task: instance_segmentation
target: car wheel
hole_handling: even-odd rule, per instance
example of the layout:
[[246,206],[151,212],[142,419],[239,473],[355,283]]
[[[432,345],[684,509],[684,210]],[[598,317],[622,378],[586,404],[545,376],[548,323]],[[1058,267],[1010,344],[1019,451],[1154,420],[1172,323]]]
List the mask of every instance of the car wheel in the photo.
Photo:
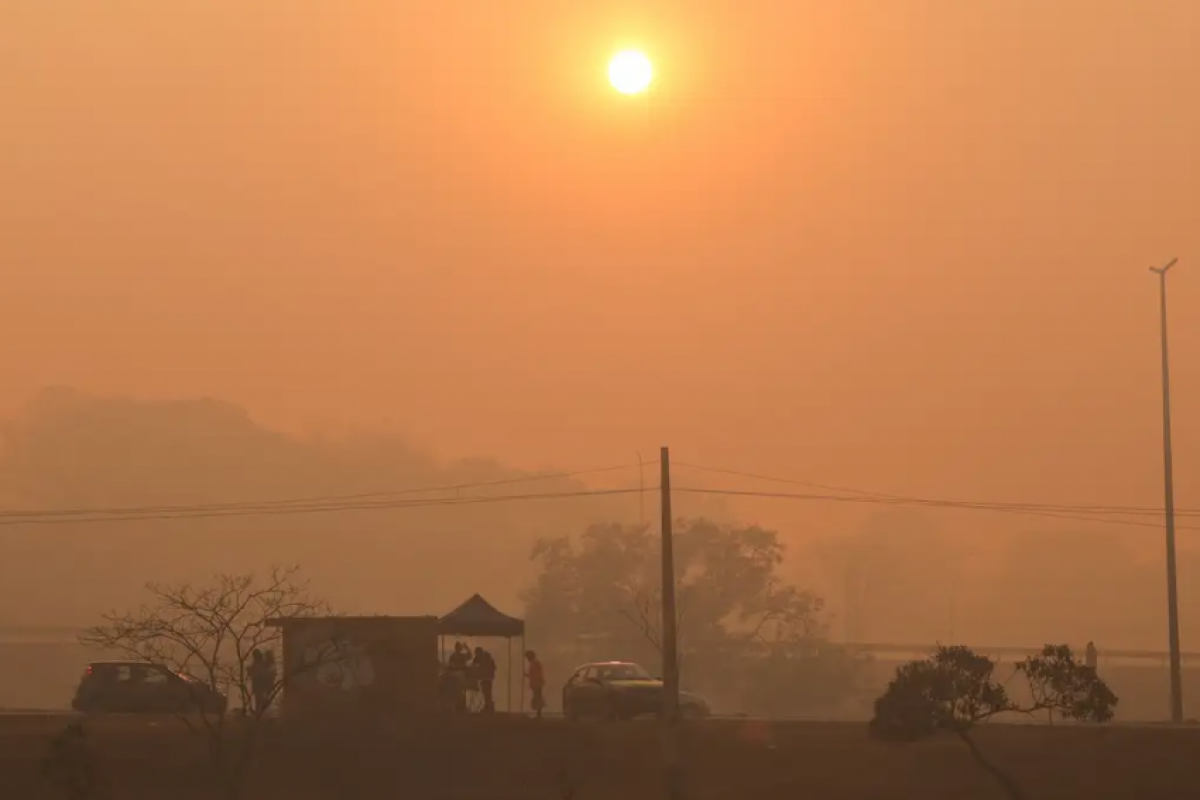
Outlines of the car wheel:
[[563,714],[566,719],[573,722],[578,720],[578,713],[572,704],[564,700],[563,707]]
[[706,715],[700,707],[691,705],[685,705],[680,710],[680,715],[683,720],[696,720],[703,719]]

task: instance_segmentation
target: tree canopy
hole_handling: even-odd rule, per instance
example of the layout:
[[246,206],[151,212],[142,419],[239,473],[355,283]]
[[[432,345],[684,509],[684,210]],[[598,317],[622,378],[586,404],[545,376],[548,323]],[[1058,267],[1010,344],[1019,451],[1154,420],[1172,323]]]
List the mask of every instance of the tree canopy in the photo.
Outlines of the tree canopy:
[[998,662],[965,646],[940,646],[930,657],[903,664],[878,700],[868,729],[874,738],[893,741],[914,741],[942,733],[954,734],[966,747],[974,761],[995,780],[1012,800],[1023,800],[1025,793],[1014,779],[982,751],[971,735],[978,725],[1001,715],[1055,715],[1079,722],[1102,723],[1112,720],[1118,699],[1092,667],[1077,661],[1069,646],[1048,644],[1037,654],[1016,663],[1011,677],[1022,676],[1027,684],[1028,701],[1014,700],[1006,681],[997,678]]
[[[801,702],[838,703],[854,687],[860,664],[826,643],[822,597],[788,583],[780,574],[785,549],[776,532],[757,526],[722,525],[705,519],[684,519],[675,524],[676,588],[681,667],[685,682],[696,688],[712,687],[739,695],[730,699],[741,707],[769,705],[780,714],[789,702],[776,693],[808,690]],[[661,656],[659,639],[661,582],[660,546],[656,535],[645,527],[611,523],[591,525],[579,537],[562,536],[538,541],[531,555],[538,569],[535,582],[524,595],[530,640],[540,647],[553,646],[572,652],[578,659],[632,659],[656,668]]]
[[[703,519],[679,521],[674,529],[679,625],[683,653],[710,654],[732,643],[744,646],[811,637],[821,633],[822,599],[788,584],[778,574],[784,550],[776,532],[756,526],[723,526]],[[610,523],[592,525],[576,540],[566,536],[537,541],[532,556],[539,569],[534,585],[525,594],[527,622],[540,638],[561,640],[603,636],[618,650],[644,650],[639,641],[657,648],[658,608],[661,587],[658,539],[645,527]]]

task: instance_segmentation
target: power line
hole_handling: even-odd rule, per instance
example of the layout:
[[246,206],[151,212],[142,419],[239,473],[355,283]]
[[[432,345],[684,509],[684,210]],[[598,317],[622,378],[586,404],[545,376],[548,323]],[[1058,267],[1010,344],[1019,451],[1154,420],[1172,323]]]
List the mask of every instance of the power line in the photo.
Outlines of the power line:
[[187,505],[81,508],[61,509],[33,509],[27,510],[7,509],[0,512],[0,524],[7,519],[30,520],[41,517],[52,517],[56,519],[75,516],[113,515],[120,516],[151,514],[202,513],[220,511],[257,512],[292,507],[303,510],[330,503],[365,501],[373,498],[396,497],[416,494],[437,493],[560,479],[623,470],[639,466],[637,463],[617,466],[523,476],[496,480],[353,494],[329,495],[302,498]]
[[[952,504],[963,507],[976,507],[992,509],[1005,508],[1016,510],[1033,510],[1049,512],[1151,516],[1161,517],[1165,510],[1161,508],[1130,506],[1113,506],[967,501],[937,499],[891,494],[783,478],[736,470],[710,467],[678,461],[675,465],[705,472],[752,479],[857,495],[862,497],[916,504]],[[1185,510],[1175,512],[1183,516],[1200,516],[1200,510]]]
[[[353,494],[330,495],[282,500],[191,505],[17,510],[0,511],[0,526],[44,524],[85,524],[106,522],[291,515],[443,507],[504,502],[580,498],[652,492],[659,488],[641,485],[631,488],[495,495],[394,499],[417,494],[432,494],[575,477],[659,464],[657,461],[486,481]],[[1118,518],[1162,513],[1161,509],[1139,507],[1038,504],[966,501],[904,496],[770,476],[750,472],[677,462],[677,466],[704,472],[819,489],[843,494],[789,493],[676,486],[674,491],[683,493],[825,502],[925,507],[998,512],[1088,522],[1158,528],[1157,522]],[[1183,510],[1178,514],[1192,517],[1200,512]],[[1195,531],[1200,527],[1180,526]]]
[[[875,504],[899,506],[921,506],[965,510],[989,511],[1087,522],[1159,528],[1157,523],[1108,517],[1095,517],[1039,510],[1034,507],[1025,507],[1014,505],[971,503],[952,501],[882,497],[850,497],[842,495],[829,495],[712,489],[692,487],[674,487],[673,491],[683,493],[812,501],[824,501],[857,504]],[[1178,526],[1182,529],[1200,530],[1200,526]]]
[[676,466],[717,474],[747,478],[785,484],[802,486],[830,491],[835,491],[866,496],[901,499],[898,496],[885,494],[863,490],[835,486],[811,482],[769,476],[743,471],[730,469],[709,467],[690,463],[676,461]]
[[644,491],[656,491],[653,487],[543,493],[445,498],[428,498],[413,500],[366,502],[302,506],[298,505],[269,508],[192,510],[175,513],[130,514],[125,516],[90,516],[75,515],[62,518],[47,516],[0,519],[0,526],[51,524],[69,525],[126,521],[140,521],[259,516],[297,515],[336,512],[390,510],[444,506],[472,505],[516,501],[530,501],[611,496],[636,493]]

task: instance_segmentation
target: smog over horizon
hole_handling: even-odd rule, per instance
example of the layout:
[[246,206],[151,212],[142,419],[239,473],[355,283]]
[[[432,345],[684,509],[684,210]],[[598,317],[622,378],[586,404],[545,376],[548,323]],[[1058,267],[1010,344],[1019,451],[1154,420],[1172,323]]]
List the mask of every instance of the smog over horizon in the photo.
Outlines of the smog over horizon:
[[[551,674],[549,709],[569,715],[572,661],[638,659],[673,699],[684,675],[679,712],[725,709],[751,718],[873,719],[873,736],[904,738],[876,701],[904,648],[971,645],[1009,664],[1048,643],[1090,652],[1092,679],[1126,660],[1164,668],[1145,684],[1111,673],[1123,721],[1180,716],[1200,700],[1200,471],[1200,7],[1186,0],[1135,3],[732,0],[307,2],[8,0],[0,5],[0,723],[4,709],[67,705],[90,652],[45,630],[90,629],[92,649],[123,644],[112,632],[182,585],[244,591],[291,565],[305,614],[441,616],[477,593],[521,628]],[[1169,636],[1169,537],[1177,551],[1178,639]],[[1164,356],[1169,329],[1170,455],[1164,470]],[[189,669],[139,649],[172,682]],[[526,663],[499,670],[532,692]],[[1181,654],[1168,693],[1165,651]]]

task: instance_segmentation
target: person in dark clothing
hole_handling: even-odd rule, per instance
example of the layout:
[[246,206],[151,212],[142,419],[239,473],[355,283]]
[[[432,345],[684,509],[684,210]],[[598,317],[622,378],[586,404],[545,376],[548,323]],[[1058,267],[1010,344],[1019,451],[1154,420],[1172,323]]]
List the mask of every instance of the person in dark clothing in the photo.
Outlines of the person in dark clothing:
[[275,697],[279,680],[274,651],[269,649],[263,653],[263,684],[265,691],[265,697],[264,710],[268,710]]
[[250,681],[253,704],[253,712],[257,717],[264,714],[268,703],[271,687],[267,681],[273,682],[271,674],[273,667],[268,664],[261,649],[253,649],[251,656],[251,662],[247,670]]
[[495,711],[493,693],[494,682],[497,670],[496,662],[490,653],[481,647],[476,647],[472,664],[477,676],[484,703],[483,713],[491,713]]
[[1085,655],[1085,665],[1095,672],[1098,667],[1098,653],[1094,642],[1090,641],[1086,644]]
[[466,669],[470,660],[470,653],[468,647],[462,642],[456,642],[454,646],[454,651],[448,659],[448,669],[452,671],[461,671]]
[[466,699],[467,669],[470,659],[470,650],[463,642],[455,642],[454,651],[447,660],[444,679],[447,703],[452,711],[456,713],[463,713],[467,711]]
[[532,705],[536,718],[540,719],[545,706],[544,695],[545,678],[543,666],[534,650],[528,650],[525,654],[528,665],[526,675],[528,679],[532,694]]

